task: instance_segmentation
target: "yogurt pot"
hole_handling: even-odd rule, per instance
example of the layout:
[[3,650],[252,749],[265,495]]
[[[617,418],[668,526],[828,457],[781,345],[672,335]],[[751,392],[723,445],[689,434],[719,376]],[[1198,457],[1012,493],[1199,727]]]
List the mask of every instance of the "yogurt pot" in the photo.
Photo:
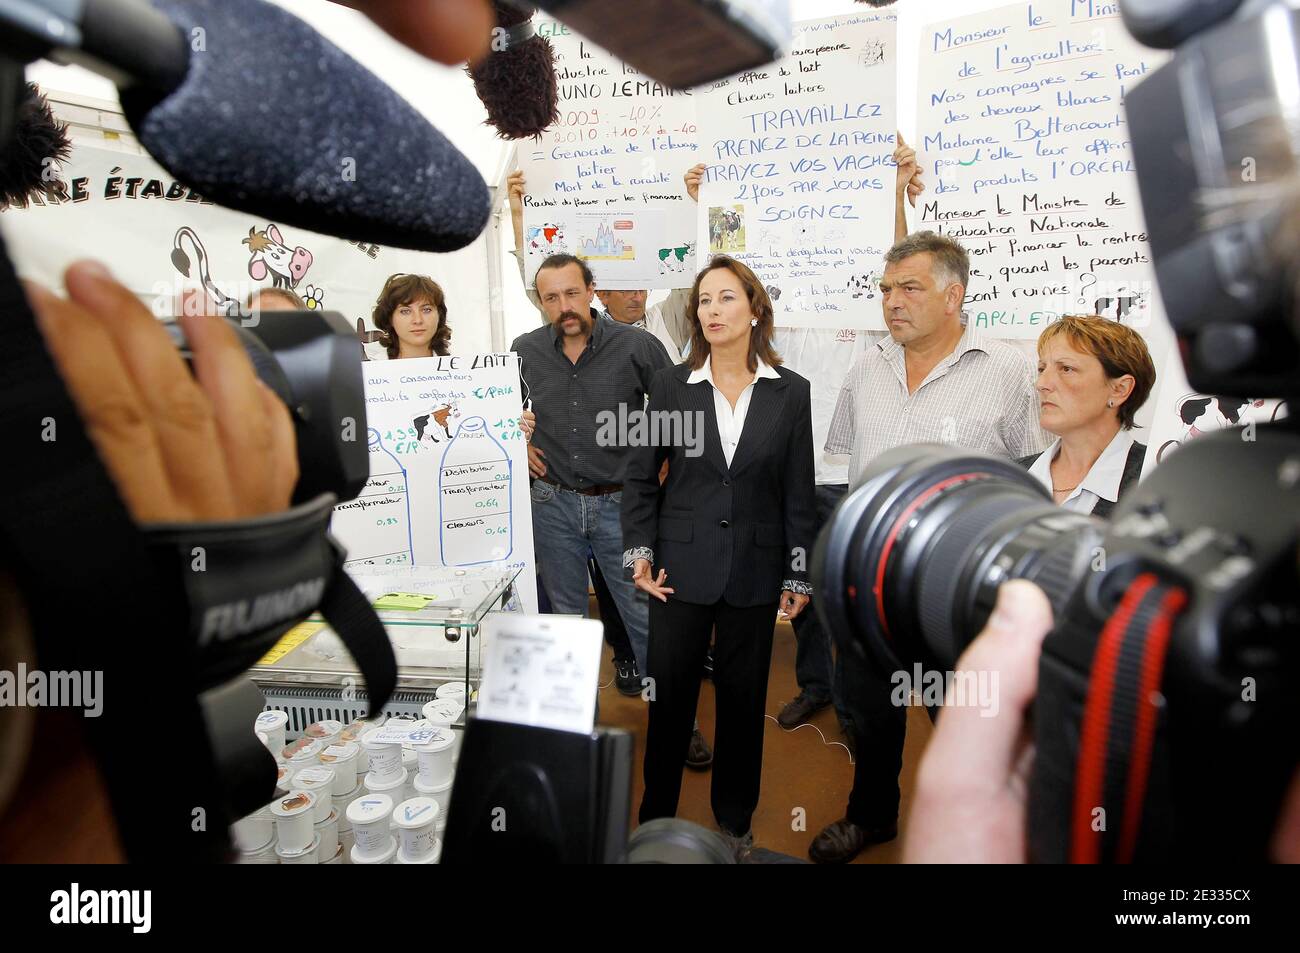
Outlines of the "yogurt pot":
[[288,716],[286,712],[278,710],[267,710],[259,714],[255,720],[254,730],[258,733],[265,734],[267,738],[267,745],[270,751],[278,756],[286,744],[286,736],[288,720]]
[[405,856],[399,847],[398,854],[397,852],[395,863],[400,864],[439,864],[442,846],[440,841],[435,839],[433,848],[430,852],[420,859],[412,859]]
[[372,855],[360,853],[357,846],[353,846],[350,855],[351,864],[392,864],[397,853],[397,840],[390,834],[388,838],[388,842],[383,851]]
[[[389,830],[389,823],[393,810],[393,800],[384,794],[362,796],[352,802],[347,809],[347,816],[354,845],[352,851],[353,863],[364,862],[375,862],[374,858],[386,851],[391,840],[394,851],[397,845]],[[358,857],[367,859],[359,862]]]
[[332,744],[339,739],[344,728],[343,722],[336,720],[322,720],[309,725],[304,731],[304,737],[324,741],[327,745]]
[[309,847],[313,838],[314,815],[316,810],[317,795],[309,791],[294,791],[283,798],[279,798],[271,803],[270,810],[275,820],[277,838],[281,847],[290,852],[301,851]]
[[323,861],[324,864],[332,864],[343,865],[346,852],[345,848],[341,844],[337,847],[333,857],[329,860]]
[[333,856],[339,845],[338,813],[332,809],[324,821],[317,822],[314,826],[315,836],[320,840],[319,851],[319,856],[323,858],[329,858]]
[[237,859],[237,864],[277,864],[279,860],[276,854],[276,846],[273,838],[265,844],[260,850],[251,852],[241,852]]
[[365,776],[364,785],[369,795],[383,794],[390,797],[396,804],[405,799],[404,795],[409,781],[409,773],[404,769],[395,777],[388,780],[375,777],[373,771]]
[[282,754],[289,769],[295,773],[305,768],[319,765],[319,756],[326,746],[323,742],[303,737],[285,746],[282,750]]
[[448,810],[453,782],[449,779],[445,783],[437,785],[424,785],[418,775],[414,784],[417,795],[429,797],[438,803],[439,815],[445,815]]
[[450,698],[458,700],[464,703],[466,696],[466,685],[462,682],[446,682],[438,687],[435,693],[436,699],[445,699]]
[[276,796],[281,797],[287,794],[291,789],[291,781],[294,771],[285,764],[279,764],[277,771]]
[[314,767],[306,768],[296,773],[293,779],[293,791],[309,791],[317,796],[314,821],[319,823],[328,816],[332,807],[332,790],[334,783],[334,769],[318,765]]
[[[443,698],[427,703],[423,708],[424,717],[438,726],[451,727],[460,719],[465,709],[464,700],[453,698]],[[463,739],[463,732],[454,730],[453,760],[457,760]]]
[[275,852],[281,864],[319,864],[320,837],[316,834],[307,848],[294,851],[287,850],[281,845],[277,846]]
[[350,864],[351,851],[355,843],[352,832],[350,829],[346,831],[340,830],[339,837],[340,850],[344,852],[344,858],[343,863]]
[[365,794],[364,784],[358,782],[354,789],[345,795],[336,796],[332,799],[334,808],[339,814],[340,834],[351,829],[350,821],[347,820],[347,810],[353,801]]
[[362,747],[368,757],[369,768],[368,775],[373,775],[378,779],[391,779],[399,775],[402,769],[402,745],[393,743],[380,743],[374,739],[377,729],[373,729],[362,738]]
[[336,742],[326,747],[321,753],[319,758],[322,765],[333,769],[335,773],[332,793],[335,797],[346,794],[356,787],[358,775],[357,770],[360,750],[360,746],[354,742]]
[[[374,719],[358,719],[352,722],[344,728],[338,739],[340,743],[355,742],[360,746],[362,737],[366,732],[373,728],[382,727],[387,717],[381,714]],[[358,758],[357,771],[359,775],[369,771],[368,754],[362,745]]]
[[273,817],[268,805],[260,809],[235,822],[232,827],[234,839],[240,851],[246,853],[255,853],[273,842]]
[[399,851],[405,862],[419,862],[431,854],[437,841],[436,822],[441,811],[437,802],[431,798],[417,796],[398,804],[394,810],[393,815],[399,835]]
[[432,739],[425,744],[414,746],[418,761],[418,775],[428,787],[451,780],[453,772],[452,767],[452,756],[455,744],[455,730],[445,727],[434,727]]

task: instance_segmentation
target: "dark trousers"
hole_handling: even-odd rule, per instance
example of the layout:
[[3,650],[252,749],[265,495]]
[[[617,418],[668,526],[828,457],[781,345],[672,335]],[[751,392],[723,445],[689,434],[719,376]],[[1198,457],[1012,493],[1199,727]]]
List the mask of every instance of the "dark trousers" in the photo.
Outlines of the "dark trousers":
[[653,680],[644,766],[645,791],[639,814],[640,822],[676,815],[683,769],[693,729],[705,655],[714,636],[714,682],[717,716],[712,773],[711,802],[716,821],[724,831],[737,835],[748,834],[760,787],[767,688],[775,624],[776,601],[753,607],[734,607],[722,601],[707,606],[670,599],[666,602],[650,599],[648,673]]
[[900,796],[898,779],[901,768],[908,708],[893,703],[894,687],[890,673],[884,672],[878,664],[848,649],[837,656],[841,678],[842,702],[853,732],[856,746],[854,781],[846,813],[848,819],[859,826],[869,828],[888,826],[897,821]]
[[[796,638],[796,678],[801,691],[819,702],[832,701],[843,719],[844,708],[840,688],[840,673],[833,661],[831,635],[822,626],[813,607],[809,607],[792,622]],[[815,532],[819,533],[826,524],[832,512],[847,492],[847,484],[815,486],[816,512]]]
[[594,557],[589,555],[587,563],[599,609],[600,620],[603,626],[605,639],[612,649],[616,661],[629,661],[634,659],[634,652],[614,599]]

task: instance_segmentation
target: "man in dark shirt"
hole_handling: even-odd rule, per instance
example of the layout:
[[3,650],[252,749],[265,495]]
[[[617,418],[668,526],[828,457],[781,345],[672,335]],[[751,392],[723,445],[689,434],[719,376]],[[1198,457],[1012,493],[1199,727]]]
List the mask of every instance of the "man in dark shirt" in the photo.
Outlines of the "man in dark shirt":
[[648,638],[648,609],[645,594],[635,588],[622,570],[621,492],[628,447],[618,424],[643,410],[653,374],[672,363],[656,337],[631,326],[598,319],[591,307],[595,289],[591,272],[583,261],[571,255],[554,255],[540,265],[534,283],[549,324],[516,338],[511,348],[519,355],[525,389],[538,421],[531,443],[544,459],[545,473],[531,487],[535,543],[543,586],[555,612],[585,615],[588,601],[586,558],[589,546],[612,593],[629,636],[639,669],[644,672]]

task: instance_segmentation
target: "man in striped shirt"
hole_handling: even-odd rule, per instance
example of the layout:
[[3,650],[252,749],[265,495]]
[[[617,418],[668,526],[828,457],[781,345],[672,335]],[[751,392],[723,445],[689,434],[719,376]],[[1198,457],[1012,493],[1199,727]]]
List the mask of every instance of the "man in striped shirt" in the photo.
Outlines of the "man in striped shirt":
[[[849,453],[850,492],[862,482],[864,471],[879,453],[909,443],[940,442],[1014,458],[1040,451],[1048,442],[1039,425],[1034,371],[1027,356],[1009,344],[989,339],[961,323],[969,271],[968,253],[953,239],[927,231],[906,236],[888,252],[880,290],[889,336],[869,346],[856,361],[840,392],[824,449],[829,453]],[[819,862],[846,862],[869,844],[888,841],[897,835],[898,783],[906,725],[906,708],[892,704],[892,676],[847,653],[842,653],[844,698],[856,740],[855,780],[845,818],[832,823],[813,840],[809,854]]]

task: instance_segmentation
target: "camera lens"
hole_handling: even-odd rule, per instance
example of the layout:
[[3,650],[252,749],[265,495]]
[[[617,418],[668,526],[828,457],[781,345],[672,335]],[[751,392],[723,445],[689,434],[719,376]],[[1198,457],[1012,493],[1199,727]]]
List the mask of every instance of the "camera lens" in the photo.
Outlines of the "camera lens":
[[813,556],[814,582],[823,621],[845,650],[866,653],[887,672],[920,663],[931,669],[951,670],[963,649],[984,625],[995,604],[998,585],[1011,578],[1026,578],[1043,587],[1057,615],[1098,553],[1105,526],[1100,519],[1055,507],[1044,488],[1013,461],[936,445],[913,445],[884,452],[868,468],[862,485],[843,500],[820,535]]

